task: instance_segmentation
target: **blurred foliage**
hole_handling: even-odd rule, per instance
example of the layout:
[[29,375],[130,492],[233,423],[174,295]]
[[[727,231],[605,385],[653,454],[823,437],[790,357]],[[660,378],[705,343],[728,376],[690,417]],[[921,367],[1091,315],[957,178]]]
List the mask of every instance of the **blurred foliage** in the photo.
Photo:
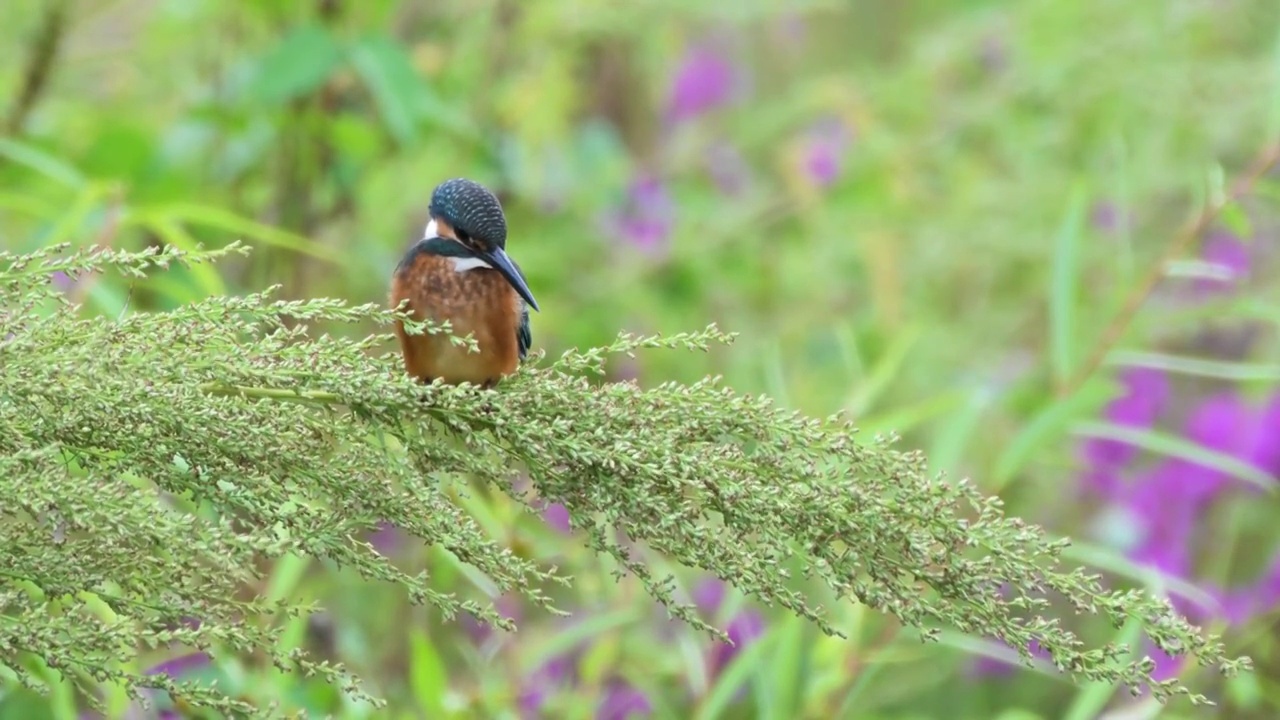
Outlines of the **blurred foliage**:
[[[654,354],[610,370],[648,384],[721,373],[728,385],[817,415],[846,409],[866,435],[895,430],[951,476],[969,476],[1019,514],[1078,540],[1069,552],[1120,582],[1185,596],[1256,580],[1275,556],[1274,498],[1244,489],[1273,484],[1274,474],[1179,432],[1201,396],[1227,390],[1265,401],[1277,377],[1274,180],[1266,176],[1223,210],[1212,232],[1233,234],[1249,252],[1248,275],[1229,292],[1199,293],[1216,272],[1201,254],[1158,263],[1187,217],[1223,197],[1229,182],[1280,132],[1280,8],[1265,0],[1173,0],[1161,3],[1019,1],[632,3],[286,0],[18,0],[0,4],[0,246],[22,252],[66,241],[132,250],[164,243],[187,249],[239,239],[257,248],[245,259],[175,271],[144,281],[88,277],[64,288],[90,315],[173,309],[193,300],[283,283],[285,297],[381,302],[391,266],[423,227],[429,190],[444,177],[471,176],[498,191],[513,229],[510,246],[545,310],[534,317],[535,344],[551,352],[606,344],[621,330],[670,333],[715,323],[742,334],[734,345],[704,355]],[[473,638],[339,572],[309,572],[291,582],[330,612],[311,640],[384,686],[398,709],[445,688],[444,707],[463,714],[616,712],[625,687],[641,687],[652,714],[887,717],[1095,717],[1106,708],[1171,717],[1205,716],[1183,706],[1159,711],[1106,685],[1079,690],[1036,672],[974,677],[973,653],[1007,658],[1007,649],[966,639],[921,648],[912,633],[855,605],[832,608],[850,642],[821,639],[771,613],[750,645],[720,665],[716,648],[680,633],[654,632],[651,603],[629,579],[615,585],[576,535],[514,524],[508,500],[489,496],[468,506],[512,540],[559,559],[578,578],[568,626],[530,615],[518,634]],[[1217,504],[1196,511],[1195,571],[1175,577],[1136,558],[1125,538],[1145,531],[1081,490],[1079,439],[1123,439],[1151,462],[1169,456],[1220,469],[1237,481]],[[1226,683],[1187,667],[1183,678],[1241,716],[1271,717],[1280,706],[1279,661],[1269,605],[1242,621],[1206,620],[1259,662],[1260,674]],[[1117,369],[1160,367],[1180,391],[1156,430],[1095,421],[1118,391]],[[1090,366],[1106,328],[1151,277],[1160,281],[1098,367]],[[436,551],[401,542],[396,559],[430,570],[443,591],[464,581]],[[66,705],[7,695],[6,712],[65,714]],[[732,595],[716,611],[725,622],[760,611]],[[461,647],[471,660],[443,666],[433,647]],[[1230,435],[1276,436],[1262,420]],[[331,333],[363,337],[369,326],[331,327]],[[707,70],[698,51],[723,60]]]

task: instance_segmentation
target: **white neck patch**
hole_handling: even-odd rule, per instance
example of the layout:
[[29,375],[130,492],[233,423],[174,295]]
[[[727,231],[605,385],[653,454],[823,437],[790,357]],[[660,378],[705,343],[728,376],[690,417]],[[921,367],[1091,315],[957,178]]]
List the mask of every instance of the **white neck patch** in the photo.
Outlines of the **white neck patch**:
[[[475,269],[493,269],[491,265],[482,259],[475,257],[451,257],[455,272],[463,272]],[[431,219],[424,229],[424,239],[431,239],[436,237],[440,237],[437,223],[435,219]],[[450,237],[445,239],[453,240]]]
[[453,262],[455,272],[462,272],[475,269],[493,269],[491,265],[480,258],[476,257],[455,257],[450,258]]

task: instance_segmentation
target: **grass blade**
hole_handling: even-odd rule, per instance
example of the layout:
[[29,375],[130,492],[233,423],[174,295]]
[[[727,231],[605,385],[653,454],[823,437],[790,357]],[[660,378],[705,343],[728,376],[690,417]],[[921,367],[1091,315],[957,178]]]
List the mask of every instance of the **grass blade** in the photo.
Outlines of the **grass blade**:
[[1233,362],[1174,355],[1152,352],[1125,351],[1114,353],[1107,361],[1110,365],[1143,367],[1162,370],[1166,372],[1209,378],[1233,381],[1250,381],[1271,382],[1280,380],[1280,365],[1275,365]]
[[1276,482],[1270,475],[1248,463],[1228,455],[1204,447],[1174,435],[1158,431],[1140,429],[1107,422],[1089,422],[1079,424],[1072,431],[1079,436],[1113,440],[1129,444],[1154,453],[1186,460],[1224,473],[1255,486],[1268,493],[1275,492]]
[[1086,202],[1086,195],[1083,185],[1077,184],[1073,190],[1066,214],[1058,233],[1053,256],[1049,313],[1051,358],[1054,376],[1059,383],[1065,383],[1071,375],[1074,362],[1072,351],[1075,344],[1077,297],[1079,286],[1080,262],[1079,256]]

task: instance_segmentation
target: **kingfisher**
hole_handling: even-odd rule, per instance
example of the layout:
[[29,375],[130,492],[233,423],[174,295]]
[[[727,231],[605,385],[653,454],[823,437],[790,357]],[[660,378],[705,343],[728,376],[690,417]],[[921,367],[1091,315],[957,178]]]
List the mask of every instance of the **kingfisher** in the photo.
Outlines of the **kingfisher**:
[[453,344],[445,333],[409,335],[399,319],[395,326],[407,373],[426,384],[438,379],[449,384],[468,382],[488,388],[515,371],[527,355],[532,343],[528,308],[539,309],[520,268],[505,252],[507,228],[504,212],[496,196],[479,183],[457,177],[440,183],[432,193],[424,236],[409,249],[394,270],[389,301],[394,309],[407,299],[407,315],[417,321],[451,322],[452,333],[462,338],[471,332],[480,352]]

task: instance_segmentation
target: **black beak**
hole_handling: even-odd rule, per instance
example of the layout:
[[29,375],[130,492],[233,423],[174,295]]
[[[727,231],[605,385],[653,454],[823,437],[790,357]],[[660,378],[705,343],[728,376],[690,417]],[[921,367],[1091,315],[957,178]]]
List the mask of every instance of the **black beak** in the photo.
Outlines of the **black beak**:
[[521,273],[502,248],[496,247],[486,252],[478,252],[477,256],[499,271],[523,299],[533,310],[538,311],[539,307]]

